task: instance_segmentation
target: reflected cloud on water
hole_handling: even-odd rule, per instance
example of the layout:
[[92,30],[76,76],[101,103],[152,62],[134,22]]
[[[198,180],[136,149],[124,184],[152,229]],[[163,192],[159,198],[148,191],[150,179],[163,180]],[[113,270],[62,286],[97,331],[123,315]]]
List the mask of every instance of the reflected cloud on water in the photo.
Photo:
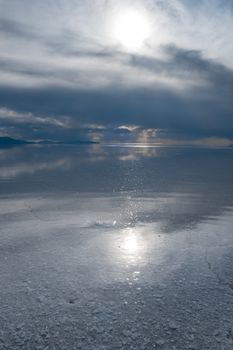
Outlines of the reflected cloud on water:
[[94,145],[80,145],[76,146],[66,145],[35,145],[16,147],[7,149],[0,149],[0,170],[1,168],[0,178],[11,178],[19,176],[23,174],[33,174],[40,171],[65,170],[71,170],[76,168],[77,164],[83,164],[95,162],[99,163],[108,161],[111,159],[117,161],[129,161],[138,160],[143,157],[159,157],[160,153],[159,149],[156,147],[130,145],[122,147],[111,145],[92,144]]
[[132,228],[128,228],[124,230],[124,240],[122,246],[123,250],[125,250],[127,254],[138,255],[139,251],[139,250],[142,246],[139,242],[138,236],[136,234],[135,230]]
[[[82,227],[87,227],[123,229],[129,229],[125,233],[129,238],[128,246],[139,247],[136,241],[137,235],[129,234],[130,229],[134,230],[138,227],[152,223],[161,223],[161,229],[165,234],[185,229],[192,230],[199,222],[212,219],[233,208],[233,175],[232,149],[218,149],[214,150],[202,149],[165,148],[156,146],[146,147],[135,145],[113,146],[96,144],[85,146],[70,146],[54,145],[17,147],[13,149],[0,150],[0,196],[13,196],[12,200],[17,202],[17,194],[28,195],[35,198],[39,195],[50,198],[50,208],[55,218],[56,212],[55,207],[59,201],[63,212],[59,214],[64,221],[78,215],[85,218],[84,222],[78,224]],[[38,214],[43,220],[47,214],[43,211]],[[64,197],[69,204],[66,208]],[[57,197],[53,205],[53,196]],[[77,225],[77,216],[73,223]],[[35,204],[40,202],[34,199]]]

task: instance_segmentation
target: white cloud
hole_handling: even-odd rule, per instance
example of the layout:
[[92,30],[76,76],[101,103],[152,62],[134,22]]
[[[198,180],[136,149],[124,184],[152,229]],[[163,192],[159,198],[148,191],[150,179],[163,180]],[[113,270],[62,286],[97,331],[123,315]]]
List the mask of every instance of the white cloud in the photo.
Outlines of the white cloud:
[[[145,48],[137,53],[154,57],[165,56],[160,49],[161,45],[173,44],[188,49],[194,49],[202,51],[207,58],[213,58],[233,68],[233,46],[232,42],[233,22],[233,14],[229,7],[221,5],[220,1],[215,0],[211,1],[205,0],[196,2],[195,7],[191,2],[178,0],[171,0],[164,2],[151,0],[139,1],[86,1],[68,0],[35,2],[11,0],[2,0],[0,4],[1,17],[5,20],[0,38],[1,58],[17,60],[18,65],[24,64],[24,69],[9,71],[3,68],[0,74],[1,81],[7,85],[40,86],[52,85],[70,87],[96,88],[110,85],[117,81],[130,86],[158,84],[171,85],[172,90],[180,85],[170,77],[144,72],[139,76],[141,70],[128,66],[127,57],[119,53],[122,47],[116,47],[117,43],[111,34],[116,14],[129,7],[142,9],[147,12],[151,28],[151,37],[148,41],[149,48]],[[104,55],[110,53],[109,57]]]

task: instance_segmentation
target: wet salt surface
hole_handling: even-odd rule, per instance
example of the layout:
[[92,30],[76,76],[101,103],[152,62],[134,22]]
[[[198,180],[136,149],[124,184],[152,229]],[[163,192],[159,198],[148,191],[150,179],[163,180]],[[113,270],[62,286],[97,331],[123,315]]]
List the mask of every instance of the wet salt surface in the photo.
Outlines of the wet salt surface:
[[233,349],[233,244],[232,223],[233,193],[232,150],[110,148],[106,147],[24,147],[0,151],[1,170],[0,181],[0,349],[178,349]]

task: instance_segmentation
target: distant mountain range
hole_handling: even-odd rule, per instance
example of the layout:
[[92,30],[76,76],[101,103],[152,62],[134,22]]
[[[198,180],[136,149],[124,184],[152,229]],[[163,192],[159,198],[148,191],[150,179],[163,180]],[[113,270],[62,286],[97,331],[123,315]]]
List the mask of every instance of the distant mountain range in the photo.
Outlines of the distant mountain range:
[[30,144],[30,142],[25,141],[11,138],[9,137],[0,137],[0,147],[6,147],[20,145]]
[[16,139],[9,137],[0,137],[0,148],[13,147],[24,145],[28,145],[32,144],[36,145],[47,144],[73,144],[71,145],[80,144],[95,144],[96,142],[89,141],[85,141],[75,140],[63,142],[63,141],[44,140],[40,141],[28,141],[17,139]]

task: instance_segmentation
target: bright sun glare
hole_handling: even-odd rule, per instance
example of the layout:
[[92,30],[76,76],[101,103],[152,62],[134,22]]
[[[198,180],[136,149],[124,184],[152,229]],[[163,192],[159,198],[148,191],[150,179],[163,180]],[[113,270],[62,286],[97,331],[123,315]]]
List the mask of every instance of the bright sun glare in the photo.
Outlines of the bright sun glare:
[[126,49],[132,51],[136,51],[142,47],[145,41],[150,35],[150,28],[148,19],[144,15],[137,11],[133,10],[129,10],[119,15],[116,19],[114,30],[114,35],[118,42]]

